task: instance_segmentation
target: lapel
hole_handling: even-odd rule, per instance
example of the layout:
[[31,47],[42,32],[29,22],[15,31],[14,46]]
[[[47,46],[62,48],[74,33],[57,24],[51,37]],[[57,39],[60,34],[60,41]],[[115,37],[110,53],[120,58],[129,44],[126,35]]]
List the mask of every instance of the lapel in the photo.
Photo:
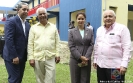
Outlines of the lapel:
[[74,33],[75,31],[76,37],[77,35],[79,39],[77,40],[79,40],[81,44],[83,44],[82,39],[82,37],[78,28],[76,26]]
[[27,37],[28,33],[27,32],[27,23],[25,21],[25,35],[26,33],[25,37]]
[[88,32],[89,34],[89,29],[85,28],[84,29],[84,38],[82,40],[82,37],[78,28],[75,28],[75,33],[78,37],[80,39],[78,39],[82,45],[83,44],[84,44],[89,35]]
[[85,28],[84,31],[84,35],[83,42],[85,42],[85,41],[89,35],[88,32],[89,34],[89,29]]
[[[16,17],[17,23],[19,27],[16,28],[20,28],[21,32],[25,38],[25,36],[23,28],[20,18],[19,18],[17,14]],[[26,26],[26,24],[24,25]],[[26,29],[25,27],[25,29],[26,31]],[[25,33],[27,32],[25,31]]]

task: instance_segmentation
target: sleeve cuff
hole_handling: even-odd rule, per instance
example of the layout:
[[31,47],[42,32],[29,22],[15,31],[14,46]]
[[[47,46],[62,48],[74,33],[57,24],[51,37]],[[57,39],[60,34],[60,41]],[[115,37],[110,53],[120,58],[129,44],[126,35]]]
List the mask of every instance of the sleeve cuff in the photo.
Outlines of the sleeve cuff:
[[97,59],[95,59],[94,58],[93,63],[96,63]]
[[127,68],[128,64],[128,61],[122,61],[121,66]]
[[60,57],[60,55],[58,54],[54,55],[57,57]]
[[29,56],[28,59],[29,60],[35,59],[32,57],[34,56]]

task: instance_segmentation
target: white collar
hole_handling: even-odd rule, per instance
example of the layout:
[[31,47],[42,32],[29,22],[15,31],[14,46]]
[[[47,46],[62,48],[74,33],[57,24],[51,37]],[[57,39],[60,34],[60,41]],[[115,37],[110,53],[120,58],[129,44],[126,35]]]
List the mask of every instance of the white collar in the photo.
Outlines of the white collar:
[[18,16],[21,22],[24,23],[27,21],[25,20],[23,21],[20,17],[18,13]]

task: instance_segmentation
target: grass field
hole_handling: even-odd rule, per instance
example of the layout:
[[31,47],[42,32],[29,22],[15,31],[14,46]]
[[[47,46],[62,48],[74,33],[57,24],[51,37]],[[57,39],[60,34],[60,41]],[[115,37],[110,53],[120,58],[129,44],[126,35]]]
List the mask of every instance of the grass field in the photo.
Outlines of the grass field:
[[[63,64],[57,64],[56,67],[56,83],[70,83],[70,78],[69,65]],[[27,63],[24,75],[23,82],[21,83],[36,83],[35,76],[32,66],[31,68],[28,63]],[[124,83],[133,83],[133,59],[132,59],[129,64],[127,73],[126,74],[126,82]],[[4,65],[2,64],[0,64],[0,83],[8,83],[7,80],[7,73]],[[96,75],[96,69],[95,71],[92,67],[91,78],[91,83],[97,83],[96,80],[97,80]]]

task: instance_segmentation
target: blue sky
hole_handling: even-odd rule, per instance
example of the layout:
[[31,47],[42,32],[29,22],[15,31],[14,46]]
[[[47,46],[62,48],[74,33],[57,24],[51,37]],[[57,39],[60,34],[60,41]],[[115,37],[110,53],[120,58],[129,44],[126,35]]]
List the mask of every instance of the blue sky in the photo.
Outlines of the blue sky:
[[21,1],[19,0],[0,0],[0,7],[14,7],[16,5],[18,1]]

